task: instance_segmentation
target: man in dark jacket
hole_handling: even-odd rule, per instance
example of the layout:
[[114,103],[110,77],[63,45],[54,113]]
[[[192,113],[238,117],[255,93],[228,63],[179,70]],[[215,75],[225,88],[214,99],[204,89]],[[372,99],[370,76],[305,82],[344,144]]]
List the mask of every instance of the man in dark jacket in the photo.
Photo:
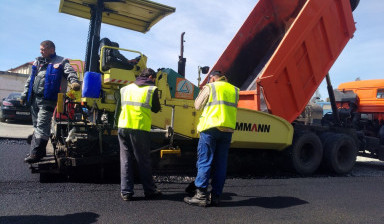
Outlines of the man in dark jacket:
[[155,185],[152,175],[152,170],[150,160],[150,140],[151,118],[151,112],[157,113],[161,108],[157,88],[155,85],[156,73],[151,69],[144,69],[135,82],[126,86],[121,89],[121,111],[118,123],[118,137],[120,145],[121,182],[121,198],[126,201],[132,200],[134,192],[133,162],[135,157],[139,170],[141,183],[142,183],[146,199],[155,199],[162,195]]
[[25,158],[25,162],[30,163],[37,162],[46,155],[46,146],[50,136],[51,121],[57,101],[57,94],[60,92],[65,92],[67,88],[67,84],[64,80],[70,81],[70,87],[75,90],[80,90],[80,86],[76,72],[69,63],[68,59],[56,55],[55,50],[55,44],[51,41],[47,40],[40,43],[40,52],[42,56],[37,58],[36,59],[33,64],[31,74],[27,80],[21,98],[21,102],[22,104],[26,103],[31,106],[31,111],[34,130],[32,138],[30,152],[29,156]]

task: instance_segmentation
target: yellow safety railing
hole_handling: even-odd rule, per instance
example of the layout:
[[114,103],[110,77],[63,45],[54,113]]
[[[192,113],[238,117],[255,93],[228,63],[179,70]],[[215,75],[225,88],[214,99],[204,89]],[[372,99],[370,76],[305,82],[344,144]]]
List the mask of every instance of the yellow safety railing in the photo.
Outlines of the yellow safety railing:
[[143,54],[141,52],[133,50],[121,48],[110,46],[104,45],[100,50],[100,62],[99,64],[100,68],[99,66],[100,71],[104,72],[106,71],[102,69],[102,61],[105,47],[106,48],[118,50],[126,51],[136,53],[140,55],[141,57],[142,58],[143,58]]

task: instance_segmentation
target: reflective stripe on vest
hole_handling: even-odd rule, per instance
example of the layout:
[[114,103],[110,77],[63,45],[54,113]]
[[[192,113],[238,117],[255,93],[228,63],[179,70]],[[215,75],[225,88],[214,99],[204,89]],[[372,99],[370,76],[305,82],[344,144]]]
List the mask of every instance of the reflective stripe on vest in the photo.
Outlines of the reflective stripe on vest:
[[199,123],[196,129],[200,132],[215,127],[225,127],[235,129],[236,125],[236,121],[237,107],[239,96],[239,89],[236,87],[226,82],[220,81],[208,84],[210,87],[210,95],[208,101],[205,106],[202,114],[199,120]]
[[140,87],[135,84],[131,84],[121,89],[121,107],[122,109],[119,118],[118,127],[122,128],[126,128],[139,130],[150,131],[151,125],[151,117],[152,97],[154,92],[157,87],[155,86],[144,86]]

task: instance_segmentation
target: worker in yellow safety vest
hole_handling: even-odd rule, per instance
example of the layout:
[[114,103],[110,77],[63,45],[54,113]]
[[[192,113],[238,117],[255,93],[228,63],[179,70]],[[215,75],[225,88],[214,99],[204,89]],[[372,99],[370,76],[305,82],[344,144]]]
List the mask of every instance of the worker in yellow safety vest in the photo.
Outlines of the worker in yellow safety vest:
[[152,69],[144,69],[141,74],[137,78],[135,82],[124,87],[120,90],[121,96],[121,111],[118,123],[118,136],[120,147],[121,181],[121,196],[123,200],[128,201],[133,200],[134,190],[134,184],[133,163],[135,158],[137,162],[139,170],[140,178],[144,191],[145,199],[155,199],[163,194],[156,187],[153,179],[150,158],[150,145],[151,111],[155,113],[161,110],[157,87],[155,86],[156,74]]
[[[196,189],[193,197],[185,197],[184,200],[187,204],[202,206],[204,207],[208,205],[214,206],[218,206],[220,201],[220,196],[222,193],[226,176],[228,152],[230,146],[232,135],[236,126],[236,121],[237,107],[239,96],[239,89],[227,82],[227,78],[219,71],[212,71],[209,76],[209,83],[203,87],[195,101],[195,108],[198,110],[204,108],[197,127],[200,137],[198,145],[198,157],[196,165],[198,170],[196,178],[194,182]],[[208,195],[207,190],[210,177],[212,189]],[[211,170],[213,171],[211,175]]]

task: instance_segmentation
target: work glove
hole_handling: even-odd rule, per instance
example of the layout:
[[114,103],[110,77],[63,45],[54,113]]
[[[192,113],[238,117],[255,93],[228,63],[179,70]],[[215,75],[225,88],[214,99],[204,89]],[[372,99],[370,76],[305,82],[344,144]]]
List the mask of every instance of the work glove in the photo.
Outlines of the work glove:
[[80,99],[81,97],[81,93],[80,91],[76,91],[73,89],[69,89],[71,90],[67,91],[66,96],[73,100]]
[[81,86],[80,85],[79,83],[75,82],[70,84],[70,88],[74,90],[75,91],[79,91]]

